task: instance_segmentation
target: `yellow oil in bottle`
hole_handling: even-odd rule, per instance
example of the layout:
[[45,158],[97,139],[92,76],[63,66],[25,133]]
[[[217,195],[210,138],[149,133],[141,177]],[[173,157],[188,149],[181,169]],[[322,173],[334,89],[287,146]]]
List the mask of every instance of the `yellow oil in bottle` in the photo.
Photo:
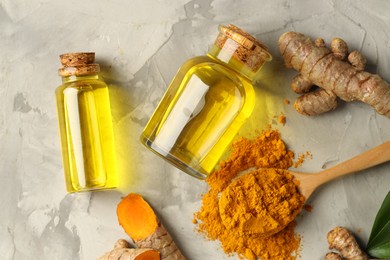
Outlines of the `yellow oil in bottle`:
[[[186,72],[181,80],[180,71],[173,81],[166,93],[160,105],[155,112],[145,129],[141,138],[143,142],[161,155],[168,158],[172,163],[189,173],[200,178],[208,175],[212,170],[244,122],[250,115],[254,106],[255,94],[252,86],[248,80],[229,69],[222,66],[209,57],[202,56],[190,60],[182,67]],[[200,172],[205,176],[199,176]]]
[[68,192],[85,191],[117,187],[115,148],[111,114],[109,94],[107,85],[96,75],[70,76],[63,77],[64,84],[56,89],[57,110],[58,114],[66,186]]
[[[251,114],[255,105],[256,96],[251,81],[264,62],[261,58],[258,45],[253,47],[248,45],[253,40],[249,36],[231,31],[234,27],[228,27],[229,32],[219,36],[207,55],[193,58],[187,61],[178,71],[144,130],[141,136],[141,142],[153,151],[186,173],[201,179],[205,178],[210,174],[241,127]],[[265,60],[270,58],[269,52],[264,51],[266,56]],[[238,42],[242,36],[242,44]],[[243,54],[246,59],[243,63]]]

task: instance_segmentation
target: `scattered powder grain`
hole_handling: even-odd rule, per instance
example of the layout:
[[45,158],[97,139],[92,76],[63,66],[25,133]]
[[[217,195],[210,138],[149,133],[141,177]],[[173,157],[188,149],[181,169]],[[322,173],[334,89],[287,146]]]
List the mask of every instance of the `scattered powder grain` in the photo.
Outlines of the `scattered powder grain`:
[[305,203],[304,208],[307,212],[312,212],[313,208],[313,206],[308,204],[306,204]]
[[278,118],[278,122],[281,124],[285,125],[286,121],[286,116],[284,114],[280,114]]
[[296,168],[297,168],[302,165],[302,164],[307,158],[312,159],[312,154],[308,151],[305,152],[299,155],[297,160],[294,162],[293,167]]

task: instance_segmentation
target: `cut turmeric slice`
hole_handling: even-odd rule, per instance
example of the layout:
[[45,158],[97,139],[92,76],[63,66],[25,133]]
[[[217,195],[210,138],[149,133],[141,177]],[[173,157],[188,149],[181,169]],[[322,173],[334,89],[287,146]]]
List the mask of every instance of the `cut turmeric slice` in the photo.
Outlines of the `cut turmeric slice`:
[[161,255],[161,259],[185,259],[177,247],[172,238],[163,225],[161,224],[153,210],[147,202],[143,199],[141,195],[133,193],[130,194],[123,198],[117,207],[117,214],[119,223],[127,234],[131,237],[139,248],[151,248],[159,251]]
[[158,221],[156,216],[153,210],[145,200],[141,196],[137,194],[132,193],[122,199],[117,208],[117,212],[118,218],[120,224],[124,229],[127,234],[136,242],[144,239],[148,237],[153,234],[158,226]]

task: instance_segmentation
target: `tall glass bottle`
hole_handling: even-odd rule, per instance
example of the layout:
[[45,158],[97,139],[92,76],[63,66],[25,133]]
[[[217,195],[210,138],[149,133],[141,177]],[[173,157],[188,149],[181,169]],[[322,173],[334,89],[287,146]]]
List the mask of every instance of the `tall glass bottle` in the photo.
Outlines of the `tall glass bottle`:
[[110,188],[114,188],[117,184],[114,139],[108,87],[98,74],[100,70],[99,65],[94,63],[95,53],[71,53],[60,55],[61,62],[63,66],[59,69],[59,74],[62,78],[63,84],[56,89],[56,93],[57,109],[64,167],[66,187],[68,192],[86,191]]
[[215,42],[211,47],[207,55],[193,58],[184,63],[175,76],[155,111],[146,126],[141,136],[141,142],[153,151],[183,171],[197,178],[204,179],[210,174],[220,158],[244,122],[251,114],[255,104],[255,94],[252,84],[252,80],[265,62],[272,59],[266,47],[250,35],[234,25],[219,26],[220,32]]

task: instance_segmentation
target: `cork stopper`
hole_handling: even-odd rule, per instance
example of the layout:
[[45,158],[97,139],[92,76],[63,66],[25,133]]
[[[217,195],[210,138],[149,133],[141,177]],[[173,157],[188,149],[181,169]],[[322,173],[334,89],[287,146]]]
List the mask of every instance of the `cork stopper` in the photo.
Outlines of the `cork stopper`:
[[228,25],[219,27],[220,32],[214,44],[221,49],[230,49],[231,52],[233,52],[232,56],[236,59],[240,61],[250,68],[251,70],[256,71],[260,69],[265,62],[272,60],[272,57],[268,51],[268,49],[265,45],[243,30],[234,25],[230,24]]
[[95,59],[95,52],[81,52],[79,53],[68,53],[60,55],[60,59],[62,66],[58,71],[60,76],[73,76],[71,75],[79,76],[90,75],[95,74],[100,72],[100,68],[99,64],[94,63]]

